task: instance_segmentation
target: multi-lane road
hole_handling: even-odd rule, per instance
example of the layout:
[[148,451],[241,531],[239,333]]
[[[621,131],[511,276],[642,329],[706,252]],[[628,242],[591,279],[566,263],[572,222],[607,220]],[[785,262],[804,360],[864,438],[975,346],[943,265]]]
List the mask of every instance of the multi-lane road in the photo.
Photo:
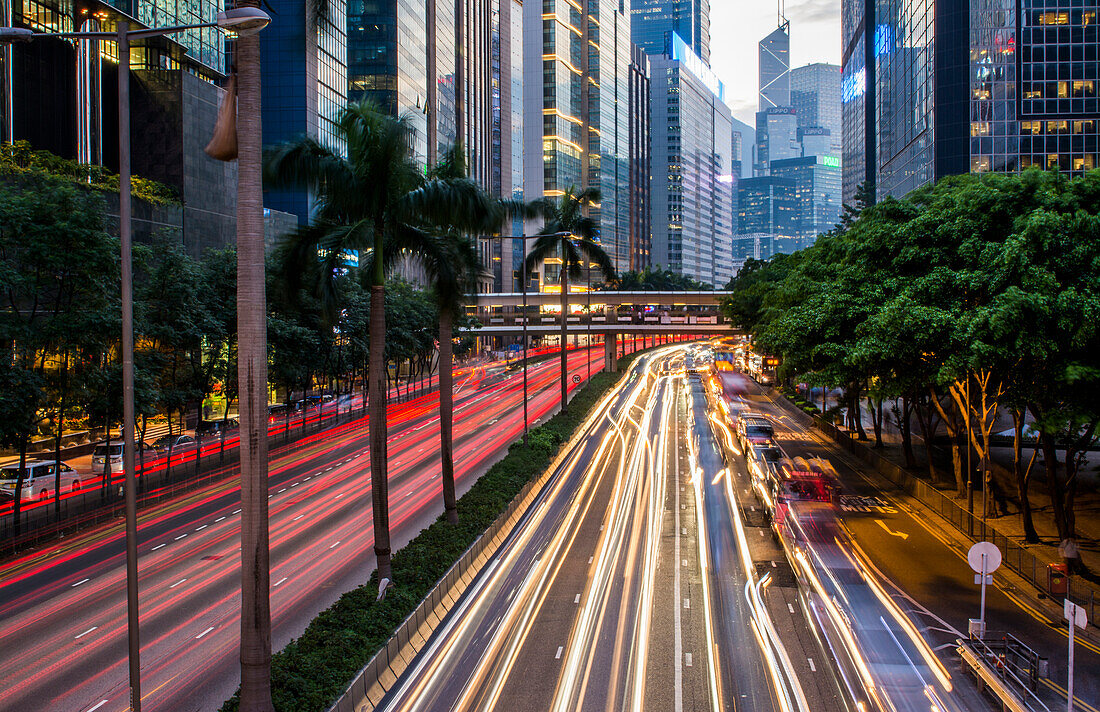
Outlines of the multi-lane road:
[[[768,536],[750,546],[725,458],[717,444],[702,383],[684,376],[684,349],[674,346],[639,360],[625,380],[595,412],[515,530],[492,557],[381,706],[392,711],[461,709],[498,710],[742,710],[844,709],[826,657],[795,599],[766,585],[782,556]],[[812,668],[820,680],[801,685],[798,673]],[[789,658],[793,649],[801,656],[798,668]]]
[[[128,708],[124,549],[121,523],[90,531],[0,565],[0,710],[117,711]],[[143,708],[176,711],[216,709],[238,684],[239,582],[239,485],[233,478],[140,513],[139,532]],[[284,454],[274,453],[270,468],[270,512],[274,643],[277,649],[302,631],[309,620],[344,592],[366,581],[374,566],[366,427],[361,419],[322,433]],[[430,396],[392,409],[390,436],[390,505],[395,547],[407,541],[442,512],[436,398]],[[517,373],[486,388],[470,382],[456,394],[456,475],[463,490],[522,433],[521,384]],[[529,369],[530,419],[543,419],[558,407],[557,360]],[[582,378],[603,368],[603,353],[576,352],[570,355],[571,374]]]

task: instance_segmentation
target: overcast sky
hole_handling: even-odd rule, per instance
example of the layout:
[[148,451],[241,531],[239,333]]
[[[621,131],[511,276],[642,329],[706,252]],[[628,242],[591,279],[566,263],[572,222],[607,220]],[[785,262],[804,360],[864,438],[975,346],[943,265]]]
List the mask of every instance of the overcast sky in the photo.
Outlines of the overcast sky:
[[[711,0],[711,66],[726,86],[726,101],[737,118],[753,126],[757,106],[757,42],[777,27],[777,8],[775,0]],[[791,66],[796,67],[815,62],[840,63],[840,0],[787,0],[785,13],[791,24]]]

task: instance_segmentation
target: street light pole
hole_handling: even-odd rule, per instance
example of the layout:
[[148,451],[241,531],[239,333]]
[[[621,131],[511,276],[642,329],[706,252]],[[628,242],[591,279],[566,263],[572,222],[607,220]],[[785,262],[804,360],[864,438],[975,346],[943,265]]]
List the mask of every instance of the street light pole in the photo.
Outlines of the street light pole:
[[137,551],[135,449],[134,360],[132,269],[131,193],[129,87],[130,53],[129,22],[119,21],[116,26],[118,55],[119,197],[119,225],[121,260],[121,283],[123,423],[122,427],[125,512],[130,705],[133,712],[141,712],[140,680],[140,656]]

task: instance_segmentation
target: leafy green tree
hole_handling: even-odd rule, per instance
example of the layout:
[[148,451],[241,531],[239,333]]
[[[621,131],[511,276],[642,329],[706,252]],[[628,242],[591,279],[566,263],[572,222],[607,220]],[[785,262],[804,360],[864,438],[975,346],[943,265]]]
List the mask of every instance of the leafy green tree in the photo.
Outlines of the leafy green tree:
[[590,188],[577,193],[570,187],[559,199],[545,198],[533,203],[534,212],[545,221],[527,256],[525,267],[529,271],[553,258],[560,259],[561,324],[560,329],[560,372],[561,408],[564,413],[568,410],[567,356],[567,331],[570,279],[579,280],[583,275],[582,268],[590,270],[594,264],[605,279],[611,282],[615,277],[614,264],[598,242],[598,224],[585,212],[601,199],[599,190]]
[[606,287],[624,291],[709,291],[713,289],[712,285],[698,281],[658,265],[638,271],[631,271],[622,273],[613,281],[608,283]]

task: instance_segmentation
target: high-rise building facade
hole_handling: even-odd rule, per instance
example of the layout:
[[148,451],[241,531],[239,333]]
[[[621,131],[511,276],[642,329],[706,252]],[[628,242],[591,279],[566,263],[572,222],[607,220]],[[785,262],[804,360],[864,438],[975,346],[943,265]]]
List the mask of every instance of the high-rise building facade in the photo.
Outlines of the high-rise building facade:
[[789,107],[791,103],[790,58],[790,48],[789,25],[785,22],[758,43],[758,110],[762,111],[776,107]]
[[723,103],[723,86],[717,78],[678,36],[674,35],[670,55],[650,57],[653,95],[651,122],[654,131],[652,161],[654,178],[652,194],[653,262],[696,280],[718,286],[725,285],[733,275],[732,260],[734,231],[732,153],[732,119],[730,109]]
[[[970,172],[1016,172],[1032,166],[1060,169],[1072,175],[1096,168],[1100,154],[1100,129],[1097,125],[1098,37],[1094,4],[1061,0],[849,0],[844,5],[842,23],[848,45],[843,83],[845,154],[867,158],[857,177],[875,186],[873,197],[902,194],[946,175]],[[846,166],[844,192],[846,201],[854,195],[857,175]],[[857,105],[869,100],[873,109]],[[865,66],[857,71],[860,56]]]
[[650,266],[652,239],[652,229],[650,208],[652,179],[651,160],[651,88],[649,60],[645,51],[641,47],[633,46],[629,83],[629,185],[630,191],[629,270],[640,271]]
[[745,179],[739,182],[738,195],[737,233],[733,249],[733,262],[739,268],[748,259],[766,259],[777,253],[790,253],[799,247],[794,181],[790,178],[770,175]]
[[[233,245],[236,235],[236,164],[217,161],[202,153],[210,138],[222,99],[225,63],[221,33],[191,29],[171,38],[136,39],[132,45],[129,77],[131,136],[131,171],[136,175],[164,183],[177,190],[180,206],[166,209],[160,227],[176,230],[188,252],[197,257],[207,248]],[[47,151],[62,157],[118,171],[117,55],[114,41],[95,42],[45,38],[4,47],[0,79],[0,140],[28,141],[34,149]],[[78,4],[65,0],[39,0],[29,3],[1,3],[10,10],[10,25],[40,32],[115,31],[118,21],[127,20],[135,30],[149,23],[159,26],[211,22],[221,6],[209,0],[160,7],[143,2],[109,4],[92,0]],[[141,223],[140,215],[135,218],[135,240],[153,235]]]
[[632,41],[650,55],[661,55],[667,53],[673,31],[679,35],[705,63],[709,64],[710,54],[710,0],[630,0]]
[[809,155],[804,157],[772,162],[771,176],[789,181],[790,198],[792,211],[791,226],[793,242],[787,246],[791,249],[800,249],[811,246],[819,235],[829,231],[839,222],[842,205],[841,196],[841,169],[839,157],[827,155]]
[[[797,115],[799,129],[827,128],[832,141],[829,154],[840,157],[842,149],[841,91],[841,71],[838,65],[823,63],[816,63],[792,69],[790,73],[791,97],[791,105]],[[819,155],[816,150],[806,155]],[[823,135],[818,132],[807,135]]]
[[[263,140],[266,145],[294,140],[304,134],[340,153],[346,150],[336,130],[336,123],[347,102],[347,0],[329,0],[321,14],[317,5],[300,0],[272,0],[271,9],[281,21],[271,23],[261,35],[261,51],[264,58],[261,69]],[[309,221],[310,197],[305,190],[266,191],[264,206],[296,215],[302,225]]]
[[[601,244],[620,272],[630,267],[630,236],[629,95],[631,64],[630,19],[624,4],[615,0],[590,0],[583,11],[571,0],[546,0],[524,3],[524,20],[525,124],[525,197],[529,200],[542,196],[560,197],[568,190],[600,189],[601,202],[590,209],[590,216],[598,223]],[[557,265],[550,264],[545,267],[544,278],[550,282],[558,281]],[[542,115],[542,123],[531,119]]]
[[842,192],[844,204],[852,204],[861,185],[865,186],[873,195],[877,161],[874,131],[867,128],[874,126],[876,84],[874,54],[875,0],[842,0],[841,10],[842,46],[841,82],[842,156]]

